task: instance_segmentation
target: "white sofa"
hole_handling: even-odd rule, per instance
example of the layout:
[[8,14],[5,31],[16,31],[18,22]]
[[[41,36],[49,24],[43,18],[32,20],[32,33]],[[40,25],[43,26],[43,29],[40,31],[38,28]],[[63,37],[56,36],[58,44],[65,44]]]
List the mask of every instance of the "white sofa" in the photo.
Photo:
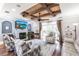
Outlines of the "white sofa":
[[[41,51],[40,49],[40,55],[43,56],[52,56],[53,53],[56,47],[56,44],[48,44],[42,40],[36,39],[32,40],[26,41],[26,43],[32,42],[32,45],[31,43],[30,47],[32,50],[39,46],[40,46]],[[19,46],[23,45],[21,44],[25,42],[22,41],[17,39],[16,43],[15,41],[16,51],[18,56],[22,56],[22,48]],[[19,43],[18,44],[18,42],[19,42]]]

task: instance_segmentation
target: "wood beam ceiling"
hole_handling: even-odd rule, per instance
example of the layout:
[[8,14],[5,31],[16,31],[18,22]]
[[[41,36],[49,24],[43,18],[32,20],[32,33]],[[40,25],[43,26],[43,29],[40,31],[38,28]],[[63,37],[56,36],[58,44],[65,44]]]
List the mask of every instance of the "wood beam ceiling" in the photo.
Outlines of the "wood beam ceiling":
[[[48,13],[45,13],[47,14],[40,15],[40,17],[44,17],[52,14]],[[53,16],[54,15],[58,13],[60,13],[60,10],[52,12]]]
[[55,3],[40,3],[38,4],[33,6],[27,10],[21,13],[23,17],[29,17],[35,19],[33,18],[38,19],[39,19],[39,15],[38,15],[40,12],[40,17],[52,16],[50,15],[55,16],[59,13],[61,13],[61,11],[59,7],[59,4]]
[[31,18],[38,18],[38,17],[28,13],[25,11],[21,13],[23,17],[31,16]]
[[54,6],[59,6],[59,4],[51,3],[46,9],[46,6],[42,6],[43,3],[39,3],[41,4],[39,5],[43,7],[38,8],[35,10],[34,9],[34,8],[36,5],[26,11],[30,10],[34,10],[34,11],[33,11],[29,14],[33,14],[46,10],[47,8],[56,7]]
[[47,8],[45,9],[51,14],[49,15],[56,16],[52,13],[52,9],[51,11],[50,8],[48,4],[44,3],[41,5]]

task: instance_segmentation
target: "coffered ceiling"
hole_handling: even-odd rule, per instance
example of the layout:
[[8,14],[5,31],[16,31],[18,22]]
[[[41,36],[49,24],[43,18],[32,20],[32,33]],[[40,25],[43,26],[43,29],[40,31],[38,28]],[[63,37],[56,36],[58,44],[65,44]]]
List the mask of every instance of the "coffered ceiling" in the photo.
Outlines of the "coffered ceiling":
[[41,17],[39,18],[46,17],[55,16],[60,13],[61,13],[61,12],[59,4],[55,3],[39,3],[35,5],[26,10],[21,13],[23,17],[28,17],[32,19],[38,18]]

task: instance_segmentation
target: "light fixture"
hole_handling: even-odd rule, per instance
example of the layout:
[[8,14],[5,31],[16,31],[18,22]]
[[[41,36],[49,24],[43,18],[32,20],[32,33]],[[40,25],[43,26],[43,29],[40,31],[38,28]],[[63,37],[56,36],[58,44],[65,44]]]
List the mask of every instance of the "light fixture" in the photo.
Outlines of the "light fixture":
[[14,9],[10,9],[15,12],[17,10]]
[[9,30],[9,26],[6,26],[5,29],[8,30]]
[[73,23],[74,26],[78,26],[79,24],[79,23]]

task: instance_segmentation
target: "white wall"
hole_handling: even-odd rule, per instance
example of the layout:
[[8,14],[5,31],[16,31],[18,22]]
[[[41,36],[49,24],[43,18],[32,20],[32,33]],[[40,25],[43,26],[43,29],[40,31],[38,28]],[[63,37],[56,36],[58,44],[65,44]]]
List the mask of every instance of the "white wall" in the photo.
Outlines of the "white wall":
[[[15,29],[15,20],[18,18],[14,18],[8,17],[10,18],[1,18],[0,21],[1,19],[0,24],[0,41],[2,38],[2,22],[5,21],[10,21],[12,24],[12,33],[17,37],[15,38],[19,38],[19,33],[22,32],[27,32],[27,29],[22,29],[24,30],[19,29]],[[32,31],[37,32],[39,31],[39,22],[37,21],[33,21],[29,19],[24,19],[29,23],[30,23],[32,27]],[[22,17],[22,19],[23,19],[23,18]]]
[[[5,18],[0,18],[0,40],[2,40],[2,23],[3,21],[10,21],[12,23],[12,33],[14,33],[15,28],[14,27],[16,26],[14,25],[14,19],[10,19],[10,18],[9,19],[7,18],[6,20]],[[9,20],[10,19],[10,20]]]
[[[1,25],[2,21],[7,21],[7,20],[12,22],[12,33],[15,34],[15,36],[17,36],[18,39],[19,35],[17,35],[19,31],[20,32],[21,31],[22,32],[22,31],[26,31],[26,30],[18,30],[16,31],[16,29],[15,29],[15,22],[14,22],[16,20],[16,18],[23,18],[20,13],[25,10],[38,3],[6,3],[4,5],[3,4],[0,4],[0,8],[1,10],[0,10],[0,41],[2,41],[2,25]],[[32,22],[32,27],[34,31],[37,30],[35,28],[38,28],[38,24],[35,23],[35,22]],[[16,5],[18,4],[22,6],[19,8]],[[5,11],[9,11],[10,13],[5,13]],[[12,9],[15,9],[15,11],[12,11]],[[37,22],[38,23],[38,22]],[[35,24],[34,24],[35,23]],[[36,24],[36,25],[35,25]]]
[[[79,3],[62,3],[60,4],[61,12],[61,16],[63,21],[62,22],[62,26],[63,36],[65,33],[66,27],[69,26],[70,26],[70,30],[72,30],[74,34],[74,28],[75,28],[73,24],[74,23],[79,23]],[[77,26],[77,33],[79,33],[79,29],[78,31],[79,26]]]
[[[67,31],[67,26],[70,26],[70,32],[71,30],[74,34],[74,28],[75,28],[73,24],[75,23],[79,23],[79,17],[78,16],[74,17],[75,16],[67,17],[69,16],[62,18],[63,22],[62,20],[62,27],[63,35],[66,35],[65,34],[66,29]],[[77,29],[77,31],[78,31],[78,30]],[[64,37],[65,36],[63,36],[63,37]]]

